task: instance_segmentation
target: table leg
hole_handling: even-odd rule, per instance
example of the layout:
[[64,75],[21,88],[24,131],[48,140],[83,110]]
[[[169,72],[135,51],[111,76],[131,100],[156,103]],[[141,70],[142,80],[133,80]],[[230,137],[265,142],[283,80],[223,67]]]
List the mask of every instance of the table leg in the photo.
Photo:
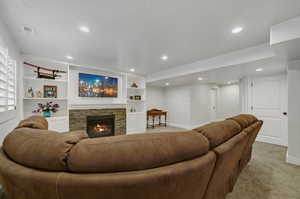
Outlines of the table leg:
[[159,115],[159,127],[161,124],[161,115]]
[[147,114],[147,121],[146,125],[147,123],[147,128],[149,128],[148,121],[149,123],[149,116]]
[[165,127],[167,127],[167,114],[165,114]]
[[154,126],[155,122],[155,116],[151,117],[153,118],[153,121],[152,128],[156,127]]

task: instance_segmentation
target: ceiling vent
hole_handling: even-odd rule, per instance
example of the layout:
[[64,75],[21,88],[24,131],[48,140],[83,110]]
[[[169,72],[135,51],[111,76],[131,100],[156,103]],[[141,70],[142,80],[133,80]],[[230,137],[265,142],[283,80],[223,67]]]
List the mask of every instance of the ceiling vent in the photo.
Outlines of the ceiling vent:
[[23,26],[22,30],[26,33],[28,33],[33,34],[34,32],[35,31],[31,28],[27,26]]

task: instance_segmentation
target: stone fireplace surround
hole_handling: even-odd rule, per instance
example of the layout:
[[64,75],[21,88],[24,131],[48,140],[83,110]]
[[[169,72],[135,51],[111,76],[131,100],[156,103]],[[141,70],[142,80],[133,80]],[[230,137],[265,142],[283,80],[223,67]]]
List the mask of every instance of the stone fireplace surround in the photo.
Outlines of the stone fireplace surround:
[[87,116],[98,116],[111,115],[115,115],[115,135],[125,135],[126,133],[126,109],[124,108],[108,108],[106,109],[75,109],[69,110],[69,125],[70,131],[81,130],[86,130],[87,126],[86,127],[87,121]]

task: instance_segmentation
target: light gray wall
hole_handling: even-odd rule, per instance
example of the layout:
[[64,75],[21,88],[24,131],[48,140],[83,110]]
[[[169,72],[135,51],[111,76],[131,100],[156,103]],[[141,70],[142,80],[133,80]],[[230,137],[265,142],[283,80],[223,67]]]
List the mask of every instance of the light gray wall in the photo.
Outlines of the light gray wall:
[[300,81],[300,60],[290,63],[289,62],[288,71],[288,161],[294,163],[299,164],[300,166],[300,87],[299,89]]
[[233,85],[228,85],[220,86],[218,90],[217,103],[217,119],[222,119],[236,115],[240,114],[241,112],[240,99],[240,91],[239,84],[231,84]]
[[[21,79],[19,73],[20,75],[20,55],[19,50],[12,37],[6,26],[0,18],[0,46],[8,49],[9,57],[17,61],[17,90],[19,89],[18,85],[20,85]],[[8,113],[4,113],[6,114],[0,116],[1,117],[1,121],[5,121],[4,122],[0,122],[0,145],[1,145],[5,136],[16,126],[19,121],[20,117],[20,100],[21,102],[20,96],[16,96],[18,97],[17,107],[17,111]],[[5,116],[6,118],[9,114],[9,116],[6,120]]]
[[[210,96],[210,89],[217,86],[210,84],[191,84],[193,85],[178,86],[174,86],[161,88],[153,87],[147,87],[147,109],[156,108],[162,109],[168,111],[168,124],[189,129],[197,127],[209,122],[210,122],[210,105],[211,101]],[[233,85],[226,85],[218,88],[217,105],[217,119],[223,119],[230,116],[239,114],[241,111],[239,91],[239,84]]]
[[164,94],[164,88],[159,87],[155,87],[147,86],[146,89],[146,102],[147,110],[152,109],[160,109],[164,110],[165,109]]
[[191,123],[192,127],[197,127],[202,125],[210,121],[210,90],[212,86],[208,84],[196,84],[191,86]]
[[191,87],[189,86],[180,86],[178,87],[171,87],[165,88],[165,105],[166,109],[168,112],[168,120],[169,124],[178,126],[189,129],[191,125]]

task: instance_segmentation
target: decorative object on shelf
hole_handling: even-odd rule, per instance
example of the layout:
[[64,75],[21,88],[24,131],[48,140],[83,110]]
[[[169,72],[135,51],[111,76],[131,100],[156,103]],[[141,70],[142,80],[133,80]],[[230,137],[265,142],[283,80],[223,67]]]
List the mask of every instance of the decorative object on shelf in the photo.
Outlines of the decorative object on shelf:
[[63,71],[55,69],[51,69],[44,67],[35,65],[25,62],[24,61],[24,65],[26,65],[30,67],[32,67],[36,69],[37,70],[33,72],[36,73],[37,73],[37,78],[51,79],[55,80],[57,77],[61,77],[61,75],[56,74],[59,73],[66,73],[66,71]]
[[134,96],[130,96],[129,98],[130,100],[134,100]]
[[26,97],[30,98],[34,98],[34,91],[32,87],[30,87],[28,89],[27,88]]
[[133,82],[131,86],[133,88],[138,88],[138,87],[137,83]]
[[44,85],[44,98],[57,98],[57,86]]
[[79,73],[79,97],[118,97],[118,78],[105,76],[101,75],[95,75],[91,74]]
[[139,95],[135,95],[134,98],[136,100],[141,100],[141,96]]
[[42,98],[43,96],[41,91],[36,91],[36,97],[38,98]]
[[38,108],[32,112],[35,113],[42,113],[43,115],[43,117],[51,117],[52,113],[56,113],[57,112],[59,107],[60,107],[59,104],[53,104],[53,102],[47,102],[46,104],[38,103]]

